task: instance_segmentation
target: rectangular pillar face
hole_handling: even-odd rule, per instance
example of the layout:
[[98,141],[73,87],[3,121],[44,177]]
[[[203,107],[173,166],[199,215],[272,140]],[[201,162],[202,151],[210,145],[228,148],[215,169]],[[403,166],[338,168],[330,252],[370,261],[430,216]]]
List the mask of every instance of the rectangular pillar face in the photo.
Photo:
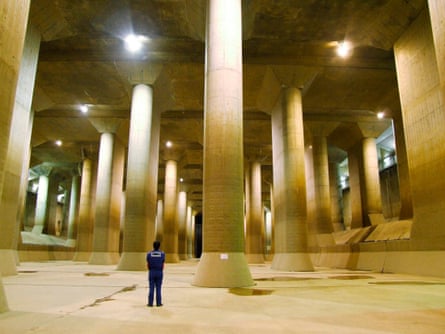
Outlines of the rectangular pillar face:
[[2,80],[0,87],[0,123],[0,195],[3,188],[4,171],[8,147],[10,128],[15,99],[17,81],[23,49],[30,2],[29,0],[2,0],[0,3],[0,13],[3,13],[0,17],[0,44],[2,47],[0,54],[0,76]]
[[442,221],[445,214],[445,180],[442,176],[445,166],[445,112],[444,94],[441,90],[440,77],[438,67],[445,67],[444,63],[437,63],[435,48],[428,12],[424,11],[397,42],[394,47],[405,134],[413,203],[414,221],[412,233],[412,240],[436,240],[445,239],[445,226]]
[[242,94],[242,59],[241,36],[241,2],[237,0],[218,0],[208,2],[208,24],[206,50],[205,105],[204,152],[203,210],[204,218],[204,251],[229,251],[244,252],[243,238],[243,125]]

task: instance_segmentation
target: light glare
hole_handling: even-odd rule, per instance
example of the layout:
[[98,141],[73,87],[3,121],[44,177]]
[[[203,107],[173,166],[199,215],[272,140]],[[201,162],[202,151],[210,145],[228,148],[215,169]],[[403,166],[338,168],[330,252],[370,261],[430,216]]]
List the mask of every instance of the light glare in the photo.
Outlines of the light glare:
[[337,54],[341,57],[346,57],[350,54],[351,50],[351,45],[347,41],[343,41],[338,44],[337,50]]
[[126,36],[124,40],[126,48],[131,52],[137,52],[142,49],[143,44],[147,39],[147,37],[141,35],[137,35],[131,34]]

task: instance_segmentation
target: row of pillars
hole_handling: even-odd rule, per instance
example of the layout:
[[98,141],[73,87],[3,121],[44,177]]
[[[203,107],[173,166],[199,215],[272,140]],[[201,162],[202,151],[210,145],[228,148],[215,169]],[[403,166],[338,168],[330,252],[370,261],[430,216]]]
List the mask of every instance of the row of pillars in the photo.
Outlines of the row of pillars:
[[[203,251],[193,284],[214,287],[247,286],[254,284],[244,255],[247,246],[249,257],[261,256],[258,245],[263,243],[261,229],[258,225],[249,223],[246,244],[244,234],[244,186],[242,48],[241,0],[216,0],[208,2],[206,45],[204,120]],[[93,264],[119,263],[118,268],[124,270],[145,270],[145,254],[155,236],[156,188],[159,144],[159,113],[153,113],[153,91],[150,85],[139,84],[134,87],[132,98],[123,237],[123,252],[119,254],[119,245],[121,188],[123,182],[124,148],[116,139],[115,133],[120,123],[120,119],[90,119],[101,134],[96,183],[92,181],[92,167],[86,160],[83,166],[77,244],[78,252],[76,259],[84,258],[84,244],[92,242],[92,250],[87,261]],[[305,154],[301,90],[291,86],[283,89],[280,101],[272,111],[273,163],[273,207],[275,228],[273,268],[281,270],[307,271],[314,270],[307,251],[307,227]],[[177,227],[172,216],[175,199],[167,195],[164,199],[164,212],[162,238],[168,261],[177,262]],[[249,194],[250,222],[256,221],[258,202],[256,189]],[[252,165],[252,179],[257,181],[258,165]],[[166,193],[175,191],[166,182]],[[88,225],[85,221],[94,221],[94,226]],[[258,182],[252,181],[252,187]]]

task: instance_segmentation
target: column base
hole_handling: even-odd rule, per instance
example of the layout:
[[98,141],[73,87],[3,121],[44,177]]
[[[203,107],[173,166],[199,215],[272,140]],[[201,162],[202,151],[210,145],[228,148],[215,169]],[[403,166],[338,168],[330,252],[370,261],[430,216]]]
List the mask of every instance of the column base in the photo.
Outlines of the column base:
[[74,248],[76,245],[76,240],[74,239],[68,239],[67,241],[66,239],[65,246],[67,247]]
[[264,255],[262,254],[246,254],[245,256],[248,264],[264,264],[265,260]]
[[76,252],[73,257],[72,261],[81,262],[88,262],[91,256],[91,252]]
[[146,256],[147,252],[123,252],[116,270],[138,271],[147,271]]
[[9,311],[9,307],[8,306],[5,292],[3,286],[1,275],[0,276],[0,313],[3,313]]
[[17,270],[16,266],[18,263],[18,254],[16,250],[8,249],[1,249],[0,252],[0,274],[3,276],[8,276],[17,275]]
[[166,263],[179,263],[180,261],[178,254],[174,254],[166,253],[165,260]]
[[33,227],[31,232],[34,234],[40,235],[40,233],[41,235],[43,231],[43,227],[44,226],[38,225]]
[[89,260],[89,264],[106,265],[118,264],[120,256],[119,253],[105,252],[93,252]]
[[232,252],[227,253],[221,252],[206,252],[201,255],[201,257],[192,285],[204,287],[220,287],[224,288],[253,286],[255,284],[251,276],[244,253]]
[[275,253],[271,266],[271,268],[275,270],[290,271],[312,271],[314,270],[312,262],[308,253]]

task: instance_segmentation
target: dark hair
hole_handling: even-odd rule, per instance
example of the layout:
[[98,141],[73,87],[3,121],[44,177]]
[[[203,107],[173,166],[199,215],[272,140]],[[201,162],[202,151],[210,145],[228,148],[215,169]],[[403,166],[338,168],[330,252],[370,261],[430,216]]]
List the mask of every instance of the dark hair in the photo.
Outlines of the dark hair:
[[160,246],[160,241],[155,241],[154,240],[153,245],[154,250],[159,250]]

